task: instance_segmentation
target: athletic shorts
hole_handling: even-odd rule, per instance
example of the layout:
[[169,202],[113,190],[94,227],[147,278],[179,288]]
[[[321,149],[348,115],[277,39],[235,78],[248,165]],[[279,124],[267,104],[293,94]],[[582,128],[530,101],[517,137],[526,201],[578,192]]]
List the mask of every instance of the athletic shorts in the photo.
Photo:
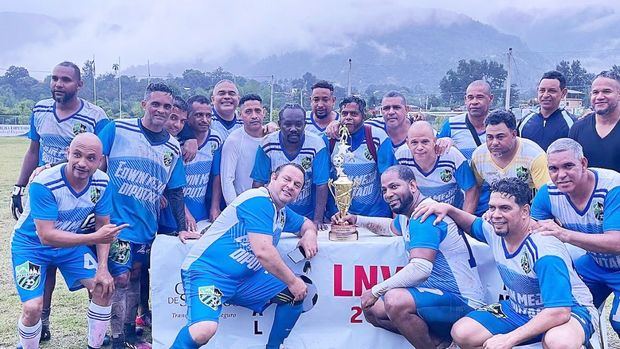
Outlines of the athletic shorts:
[[55,248],[43,246],[39,246],[27,247],[21,246],[18,248],[12,247],[13,276],[20,299],[23,302],[39,297],[43,295],[47,269],[51,266],[56,266],[60,271],[70,291],[74,291],[83,287],[79,280],[95,278],[97,266],[97,261],[94,253],[86,246],[80,246],[64,248]]
[[149,262],[151,244],[141,244],[119,239],[117,239],[110,245],[110,249],[108,261],[108,267],[110,274],[114,277],[131,271],[135,263],[140,263],[144,264]]

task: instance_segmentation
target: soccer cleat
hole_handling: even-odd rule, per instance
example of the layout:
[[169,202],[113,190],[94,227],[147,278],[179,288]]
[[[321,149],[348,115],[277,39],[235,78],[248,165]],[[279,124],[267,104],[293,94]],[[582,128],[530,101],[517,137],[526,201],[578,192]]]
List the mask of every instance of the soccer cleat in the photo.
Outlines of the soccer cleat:
[[42,325],[41,332],[40,342],[49,341],[51,338],[51,334],[50,330],[49,325]]

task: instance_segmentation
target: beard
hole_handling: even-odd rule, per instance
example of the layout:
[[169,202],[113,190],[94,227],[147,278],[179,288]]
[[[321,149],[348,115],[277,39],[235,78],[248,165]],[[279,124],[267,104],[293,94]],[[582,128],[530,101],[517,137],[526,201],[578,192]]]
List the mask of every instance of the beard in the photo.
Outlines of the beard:
[[52,97],[56,102],[61,103],[66,103],[71,100],[76,96],[76,92],[70,93],[72,92],[63,91],[63,92],[62,96],[58,96],[58,98],[54,93],[54,91],[52,91]]

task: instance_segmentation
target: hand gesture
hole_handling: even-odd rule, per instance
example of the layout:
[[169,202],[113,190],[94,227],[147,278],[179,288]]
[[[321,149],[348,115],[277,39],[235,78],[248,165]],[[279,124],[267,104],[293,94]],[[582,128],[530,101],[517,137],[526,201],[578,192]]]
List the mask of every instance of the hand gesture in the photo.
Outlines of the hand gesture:
[[129,226],[129,224],[122,224],[117,226],[116,224],[106,224],[93,233],[92,234],[93,244],[108,244],[114,241],[117,236],[121,230]]

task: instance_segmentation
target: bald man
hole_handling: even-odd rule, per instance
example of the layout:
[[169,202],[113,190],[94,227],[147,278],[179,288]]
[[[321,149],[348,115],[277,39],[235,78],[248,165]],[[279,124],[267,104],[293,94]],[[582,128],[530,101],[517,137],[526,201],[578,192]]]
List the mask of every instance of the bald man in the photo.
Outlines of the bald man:
[[[46,270],[51,267],[59,268],[71,292],[86,286],[92,295],[88,310],[88,348],[99,348],[102,344],[110,317],[110,307],[114,284],[107,267],[109,245],[126,225],[110,225],[111,193],[107,190],[108,176],[98,169],[102,161],[102,145],[97,136],[91,133],[83,133],[76,136],[70,144],[67,153],[68,162],[54,166],[43,171],[35,177],[29,188],[29,198],[15,227],[12,240],[12,259],[14,280],[22,305],[22,313],[18,322],[20,343],[24,349],[38,348],[41,334],[41,317]],[[96,245],[97,257],[90,248],[90,245]]]
[[409,167],[413,170],[418,187],[422,194],[439,202],[447,203],[456,207],[460,207],[465,211],[473,213],[477,206],[479,192],[474,174],[467,160],[461,152],[455,147],[450,147],[445,154],[438,155],[435,150],[437,140],[436,133],[431,124],[426,121],[416,121],[408,128],[406,144],[398,148],[395,154],[398,163]]

